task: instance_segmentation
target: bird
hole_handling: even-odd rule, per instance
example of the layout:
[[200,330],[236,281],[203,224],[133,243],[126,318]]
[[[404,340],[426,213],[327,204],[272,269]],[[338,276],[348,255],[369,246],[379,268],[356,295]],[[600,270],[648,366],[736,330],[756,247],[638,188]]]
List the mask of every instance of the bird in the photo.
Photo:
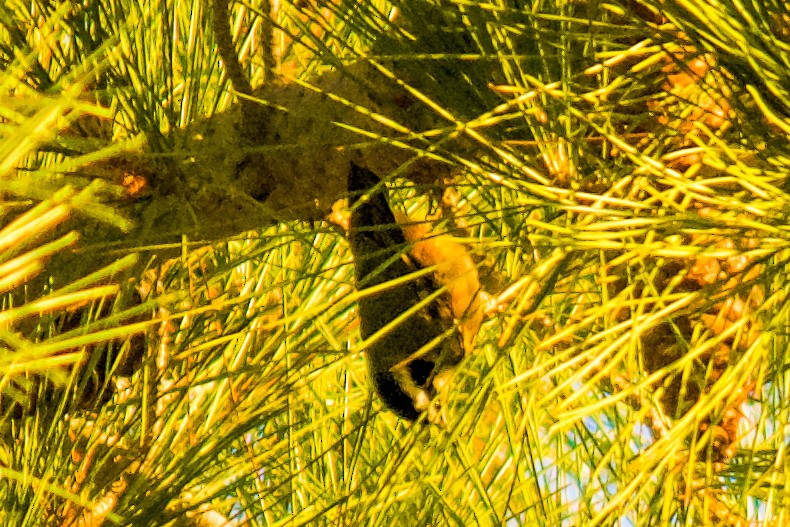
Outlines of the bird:
[[[386,185],[369,169],[352,163],[348,180],[349,195],[357,197],[351,209],[348,239],[353,256],[357,289],[363,293],[358,302],[361,335],[364,342],[375,336],[365,348],[370,380],[385,406],[405,420],[414,421],[427,409],[429,421],[440,423],[444,419],[442,402],[454,370],[473,346],[483,317],[483,300],[477,268],[466,247],[446,235],[436,233],[426,224],[409,221],[405,215],[393,213],[385,196]],[[395,319],[408,312],[409,316],[393,325]],[[376,287],[375,292],[365,294],[365,289]],[[432,272],[418,272],[432,267]],[[435,299],[425,302],[434,293]],[[415,309],[421,302],[425,305]]]

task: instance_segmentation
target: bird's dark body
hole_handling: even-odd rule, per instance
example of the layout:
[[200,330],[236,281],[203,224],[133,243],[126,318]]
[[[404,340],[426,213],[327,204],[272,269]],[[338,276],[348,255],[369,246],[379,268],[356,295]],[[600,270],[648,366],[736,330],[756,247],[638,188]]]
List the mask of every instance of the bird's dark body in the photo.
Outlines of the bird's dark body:
[[[423,408],[417,408],[417,400],[429,401],[434,394],[431,382],[440,352],[439,348],[413,359],[398,373],[393,368],[440,334],[442,330],[435,316],[430,315],[431,306],[411,315],[396,328],[377,339],[366,349],[371,379],[384,404],[402,418],[415,420]],[[348,187],[352,198],[359,201],[352,209],[349,238],[355,261],[356,284],[360,290],[397,279],[414,272],[417,268],[404,255],[407,247],[405,238],[396,221],[384,195],[385,185],[371,192],[379,183],[378,178],[367,169],[352,164]],[[359,309],[362,338],[367,339],[419,302],[431,287],[429,278],[422,278],[389,288],[373,295],[365,296],[359,300]]]

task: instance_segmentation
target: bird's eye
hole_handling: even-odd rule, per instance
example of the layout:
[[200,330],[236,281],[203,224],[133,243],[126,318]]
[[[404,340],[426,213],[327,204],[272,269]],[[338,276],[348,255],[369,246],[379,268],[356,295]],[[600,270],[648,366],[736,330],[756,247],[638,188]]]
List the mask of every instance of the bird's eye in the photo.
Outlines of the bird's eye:
[[408,368],[412,381],[418,386],[425,386],[434,370],[435,364],[431,361],[423,359],[415,359],[408,363]]

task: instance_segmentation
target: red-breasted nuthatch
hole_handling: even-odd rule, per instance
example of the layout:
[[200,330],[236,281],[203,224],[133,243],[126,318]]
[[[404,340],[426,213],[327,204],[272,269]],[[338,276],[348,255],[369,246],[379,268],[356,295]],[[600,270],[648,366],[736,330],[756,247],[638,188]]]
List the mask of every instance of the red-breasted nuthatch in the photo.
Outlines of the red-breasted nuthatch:
[[[440,421],[442,407],[436,396],[444,396],[454,369],[472,348],[484,314],[479,277],[475,264],[466,248],[447,235],[433,233],[428,225],[408,222],[402,215],[400,227],[384,196],[385,185],[368,169],[352,164],[347,190],[358,200],[352,207],[349,240],[355,263],[355,273],[358,290],[376,287],[376,292],[363,295],[358,302],[362,339],[374,337],[366,349],[371,379],[384,404],[402,418],[414,421],[424,410],[429,410],[429,420]],[[433,273],[424,274],[418,270],[433,267]]]

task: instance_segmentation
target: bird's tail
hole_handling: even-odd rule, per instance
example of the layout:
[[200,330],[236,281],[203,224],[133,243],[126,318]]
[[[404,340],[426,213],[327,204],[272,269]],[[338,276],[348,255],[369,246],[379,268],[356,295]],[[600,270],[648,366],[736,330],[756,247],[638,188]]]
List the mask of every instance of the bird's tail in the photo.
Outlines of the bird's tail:
[[382,248],[405,244],[405,239],[387,202],[385,195],[386,186],[368,169],[352,164],[348,182],[348,189],[352,196],[356,196],[358,202],[352,207],[351,230],[378,242]]
[[385,185],[368,169],[352,164],[348,182],[348,190],[356,201],[352,206],[349,237],[350,244],[356,260],[357,282],[361,282],[368,286],[407,274],[408,269],[402,269],[404,264],[391,261],[396,254],[404,249],[406,241],[385,197]]

